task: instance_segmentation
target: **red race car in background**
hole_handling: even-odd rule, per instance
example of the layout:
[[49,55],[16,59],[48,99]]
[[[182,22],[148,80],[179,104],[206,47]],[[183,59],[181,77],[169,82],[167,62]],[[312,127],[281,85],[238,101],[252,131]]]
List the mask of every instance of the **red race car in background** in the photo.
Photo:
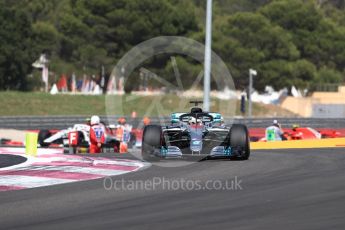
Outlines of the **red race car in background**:
[[[321,130],[321,128],[317,130],[313,128],[309,127],[305,127],[293,126],[291,129],[283,128],[284,133],[283,135],[283,139],[286,140],[299,140],[314,139],[329,138],[333,138],[344,137],[345,135],[345,129],[339,130],[323,128]],[[266,141],[265,132],[265,128],[253,128],[249,130],[251,141]]]
[[295,140],[312,139],[331,138],[341,137],[340,132],[339,132],[335,130],[316,130],[312,128],[308,127],[293,127],[292,129],[288,130],[284,130],[284,134],[283,135],[286,139],[287,140]]

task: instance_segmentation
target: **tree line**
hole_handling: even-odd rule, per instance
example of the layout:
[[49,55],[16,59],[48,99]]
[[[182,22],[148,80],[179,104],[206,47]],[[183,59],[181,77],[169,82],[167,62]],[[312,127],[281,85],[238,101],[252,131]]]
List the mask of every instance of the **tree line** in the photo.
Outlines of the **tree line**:
[[[58,74],[87,73],[99,74],[101,66],[105,66],[108,73],[120,58],[132,47],[143,41],[157,36],[168,35],[189,37],[203,43],[206,1],[158,0],[31,0],[2,0],[0,4],[0,90],[31,90],[40,85],[39,72],[34,70],[31,65],[43,52],[50,58],[50,69]],[[254,87],[262,91],[267,84],[277,89],[293,85],[302,88],[310,88],[313,84],[344,83],[345,47],[345,13],[343,1],[331,0],[260,0],[256,1],[214,0],[212,48],[226,63],[234,79],[237,88],[245,88],[248,83],[248,68],[254,68],[259,72]],[[203,65],[182,56],[176,59],[183,81],[187,85],[191,84]],[[169,58],[164,56],[150,60],[148,66],[161,75],[172,79],[174,72]],[[130,85],[136,85],[135,81]]]

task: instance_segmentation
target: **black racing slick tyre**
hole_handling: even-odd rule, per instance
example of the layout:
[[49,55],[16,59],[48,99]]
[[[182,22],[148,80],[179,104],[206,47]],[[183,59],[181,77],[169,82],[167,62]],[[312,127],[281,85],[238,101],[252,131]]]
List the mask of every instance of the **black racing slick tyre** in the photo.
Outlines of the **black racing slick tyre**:
[[155,150],[159,150],[161,148],[162,142],[162,130],[160,126],[156,125],[147,125],[149,126],[145,126],[143,133],[142,148],[142,156],[144,160],[151,161],[155,159],[153,158],[157,158],[153,154]]
[[134,133],[130,133],[130,141],[128,143],[128,148],[132,149],[133,148],[135,147],[136,143],[136,135]]
[[41,147],[48,147],[49,145],[49,143],[46,143],[43,141],[51,136],[51,134],[49,130],[40,130],[38,136],[38,143],[39,143]]
[[244,160],[248,160],[250,155],[250,151],[249,138],[248,130],[246,126],[241,124],[235,124],[231,127],[230,132],[230,143],[231,147],[239,159]]

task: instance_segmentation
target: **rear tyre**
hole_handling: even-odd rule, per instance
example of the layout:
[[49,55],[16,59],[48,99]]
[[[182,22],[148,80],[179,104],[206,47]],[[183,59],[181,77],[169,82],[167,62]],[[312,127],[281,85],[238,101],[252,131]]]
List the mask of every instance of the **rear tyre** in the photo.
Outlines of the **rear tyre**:
[[41,147],[47,147],[51,144],[48,143],[45,143],[44,140],[48,138],[52,135],[49,130],[40,130],[38,136],[38,143],[39,143]]
[[130,133],[130,141],[128,143],[128,148],[132,149],[133,148],[135,147],[136,141],[136,135],[134,133]]
[[78,131],[78,138],[77,145],[69,145],[69,143],[68,142],[66,146],[63,147],[68,150],[66,152],[66,153],[71,154],[78,154],[82,148],[83,149],[84,149],[89,147],[89,143],[85,141],[85,137],[83,132],[82,131]]
[[89,143],[84,140],[86,139],[83,132],[82,131],[78,131],[78,146],[83,147],[89,147]]
[[77,154],[77,147],[73,146],[72,148],[72,146],[68,148],[68,153],[71,154]]
[[239,159],[244,160],[248,160],[250,155],[249,138],[248,130],[246,126],[241,124],[235,124],[231,127],[230,132],[230,145],[233,150]]
[[142,155],[143,159],[149,161],[153,161],[157,160],[157,158],[154,154],[155,149],[156,150],[160,150],[162,143],[162,130],[160,126],[156,125],[147,125],[149,126],[145,126],[143,133],[142,148]]

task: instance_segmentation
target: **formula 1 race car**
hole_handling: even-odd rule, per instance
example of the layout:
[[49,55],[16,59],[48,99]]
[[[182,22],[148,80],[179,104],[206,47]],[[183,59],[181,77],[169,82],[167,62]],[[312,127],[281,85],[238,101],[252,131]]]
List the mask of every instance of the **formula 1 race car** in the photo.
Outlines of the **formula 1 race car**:
[[[342,135],[339,131],[332,129],[319,129],[317,130],[313,128],[309,127],[300,127],[297,125],[292,125],[294,126],[290,129],[285,129],[284,127],[284,132],[282,136],[281,136],[283,141],[286,140],[303,140],[314,139],[333,138],[337,138],[342,137]],[[259,129],[253,130],[252,128],[252,138],[251,136],[252,141],[257,141],[264,142],[268,141],[264,135],[265,135],[265,129]],[[261,137],[259,136],[264,136],[264,137],[259,138]]]
[[[153,125],[149,125],[144,128],[142,144],[142,153],[143,159],[150,161],[155,161],[164,158],[181,158],[195,156],[206,158],[213,158],[217,157],[247,160],[250,155],[249,137],[247,127],[241,124],[235,124],[228,126],[222,124],[222,116],[218,113],[203,112],[201,108],[197,107],[193,107],[190,113],[173,113],[171,116],[171,124],[166,126]],[[190,101],[196,105],[203,102],[197,101]]]
[[295,125],[291,130],[288,130],[284,131],[284,136],[286,140],[299,140],[312,139],[331,138],[335,138],[340,137],[340,133],[335,130],[328,129],[326,130],[317,130],[310,127],[300,127]]
[[90,139],[89,138],[89,134],[90,126],[86,124],[76,124],[72,127],[70,127],[66,129],[60,130],[40,130],[38,134],[38,144],[42,147],[48,147],[55,144],[56,145],[61,145],[61,144],[65,146],[68,145],[68,134],[71,132],[79,132],[79,142],[82,143],[82,142],[89,143]]
[[[90,126],[86,124],[75,124],[74,126],[60,131],[56,130],[40,130],[38,136],[38,142],[41,147],[46,147],[50,146],[54,144],[61,145],[61,144],[65,147],[72,147],[74,153],[78,147],[88,148],[90,144]],[[127,146],[124,148],[133,148],[136,144],[136,135],[133,130],[131,125],[125,124],[127,125],[113,125],[105,126],[105,142],[102,148],[109,148],[114,149],[115,152],[120,152],[122,146]]]

